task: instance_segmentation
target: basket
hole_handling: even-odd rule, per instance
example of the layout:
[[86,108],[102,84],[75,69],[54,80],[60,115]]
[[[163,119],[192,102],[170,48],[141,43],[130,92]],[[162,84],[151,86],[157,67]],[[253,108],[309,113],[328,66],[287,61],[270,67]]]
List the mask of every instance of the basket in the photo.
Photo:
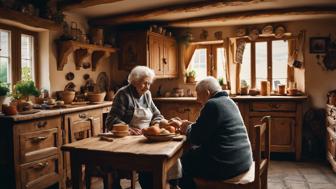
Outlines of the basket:
[[101,92],[103,93],[89,93],[88,92],[87,97],[90,102],[103,102],[106,94],[106,92]]

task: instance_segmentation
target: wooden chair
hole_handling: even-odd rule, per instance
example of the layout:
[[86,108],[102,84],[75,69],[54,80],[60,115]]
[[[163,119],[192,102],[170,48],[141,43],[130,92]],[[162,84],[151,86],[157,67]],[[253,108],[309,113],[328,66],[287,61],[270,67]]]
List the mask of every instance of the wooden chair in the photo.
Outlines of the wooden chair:
[[[254,161],[252,165],[249,170],[245,173],[231,179],[226,180],[212,181],[199,178],[195,178],[194,180],[198,189],[267,189],[267,182],[268,168],[270,156],[270,136],[271,116],[266,116],[261,119],[262,125],[255,125],[254,127],[256,135],[255,138]],[[262,138],[264,140],[264,144],[263,142]],[[264,148],[262,151],[262,146]]]
[[[90,120],[81,120],[75,123],[76,124],[71,124],[69,129],[70,131],[70,142],[73,142],[88,138],[93,136],[94,130],[92,120],[88,119]],[[104,170],[99,166],[86,166],[85,169],[85,176],[86,188],[89,189],[91,188],[91,177],[103,177],[104,189],[108,189],[111,188],[112,184],[112,176],[110,172],[109,174],[109,171]],[[137,172],[133,171],[127,176],[131,181],[131,189],[135,189],[136,179],[136,173]]]

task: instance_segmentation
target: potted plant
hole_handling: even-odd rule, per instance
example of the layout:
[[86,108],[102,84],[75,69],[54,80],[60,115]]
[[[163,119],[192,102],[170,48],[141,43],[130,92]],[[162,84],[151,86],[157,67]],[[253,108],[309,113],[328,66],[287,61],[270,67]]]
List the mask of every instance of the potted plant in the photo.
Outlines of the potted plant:
[[9,91],[9,87],[8,84],[0,81],[0,112],[2,112],[2,105],[4,101],[5,100],[7,95]]
[[186,78],[186,83],[194,83],[195,82],[196,72],[195,70],[189,70],[188,72],[187,70],[185,74]]
[[224,83],[224,78],[222,77],[218,79],[218,81],[221,86],[223,90],[227,90],[227,84]]
[[248,91],[249,85],[248,85],[246,80],[241,80],[240,91],[241,89],[240,94],[243,95],[247,95],[248,93]]
[[36,88],[34,82],[30,80],[22,80],[15,85],[13,91],[12,96],[15,100],[13,102],[12,100],[12,105],[16,105],[19,112],[24,111],[26,111],[32,109],[32,102],[28,100],[30,96],[34,96],[36,97],[40,95],[40,91]]

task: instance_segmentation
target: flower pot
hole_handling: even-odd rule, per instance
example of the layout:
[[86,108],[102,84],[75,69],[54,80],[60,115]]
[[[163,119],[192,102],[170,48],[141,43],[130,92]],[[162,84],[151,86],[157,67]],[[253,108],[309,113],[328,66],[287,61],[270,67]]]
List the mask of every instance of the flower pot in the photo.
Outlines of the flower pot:
[[2,111],[2,107],[4,100],[5,102],[6,96],[0,96],[0,114]]
[[186,83],[194,83],[195,81],[195,77],[186,77]]
[[64,102],[64,104],[71,104],[73,101],[75,97],[75,92],[73,91],[63,91],[62,94],[62,99]]
[[241,91],[240,94],[243,95],[247,95],[248,93],[248,87],[241,87]]

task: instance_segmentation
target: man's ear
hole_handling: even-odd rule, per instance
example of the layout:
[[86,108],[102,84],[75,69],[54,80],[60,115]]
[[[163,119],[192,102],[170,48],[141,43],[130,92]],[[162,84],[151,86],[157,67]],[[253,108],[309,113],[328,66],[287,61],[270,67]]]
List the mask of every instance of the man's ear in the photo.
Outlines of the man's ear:
[[211,94],[209,90],[206,90],[206,93],[209,98]]

